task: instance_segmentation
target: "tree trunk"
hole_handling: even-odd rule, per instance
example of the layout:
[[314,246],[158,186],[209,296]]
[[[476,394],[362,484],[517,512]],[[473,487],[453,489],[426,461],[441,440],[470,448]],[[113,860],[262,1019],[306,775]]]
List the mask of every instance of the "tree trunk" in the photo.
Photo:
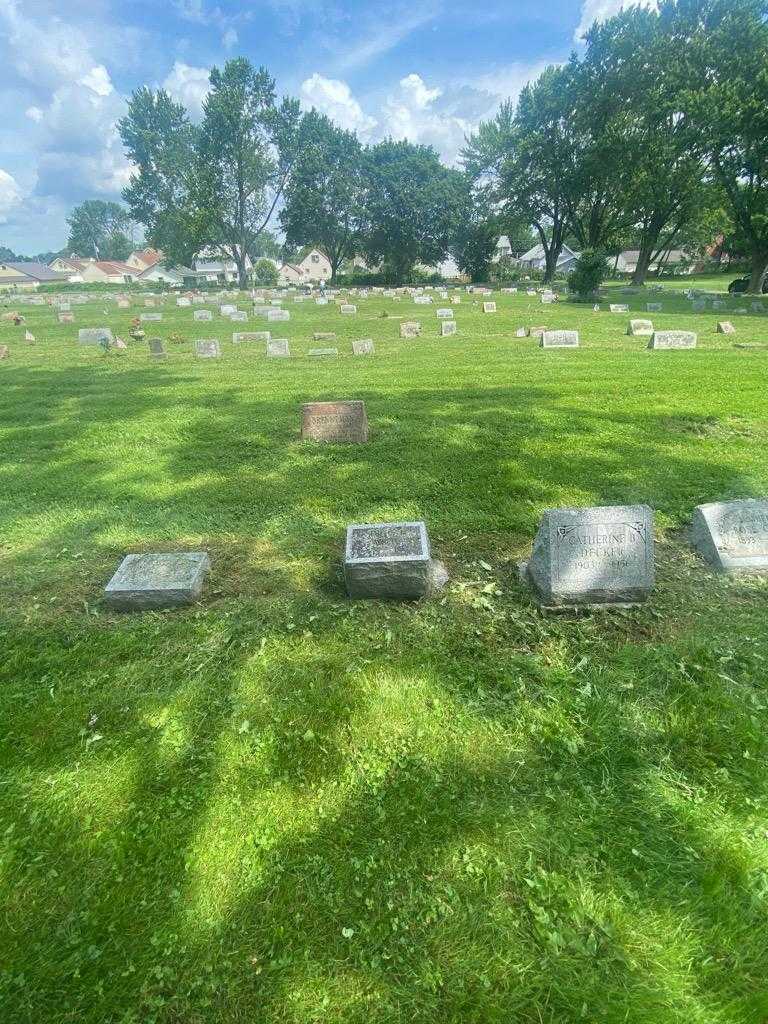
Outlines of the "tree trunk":
[[646,242],[640,248],[636,267],[631,279],[631,284],[637,286],[643,286],[645,283],[653,253],[653,247],[650,243]]
[[238,282],[240,290],[247,290],[248,284],[248,278],[246,264],[246,255],[244,251],[239,249],[235,251],[234,256],[238,274]]
[[762,288],[768,266],[768,252],[762,251],[753,251],[750,281],[747,291],[748,294],[762,294]]
[[557,268],[558,261],[564,244],[561,242],[557,244],[553,242],[545,252],[545,266],[544,283],[550,283],[553,281]]

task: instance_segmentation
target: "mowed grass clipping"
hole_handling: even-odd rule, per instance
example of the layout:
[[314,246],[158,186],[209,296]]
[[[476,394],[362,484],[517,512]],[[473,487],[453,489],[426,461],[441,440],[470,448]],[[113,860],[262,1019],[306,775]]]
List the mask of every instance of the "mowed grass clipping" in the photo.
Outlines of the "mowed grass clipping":
[[[133,315],[103,300],[75,307],[75,325],[58,325],[50,308],[23,307],[27,325],[0,327],[11,356],[0,364],[0,1018],[4,1024],[460,1024],[560,1024],[572,1021],[648,1024],[762,1024],[768,1016],[768,584],[759,578],[717,578],[689,548],[686,527],[696,503],[768,494],[768,317],[733,313],[750,300],[727,300],[729,310],[694,314],[679,291],[651,318],[657,327],[697,330],[696,351],[648,352],[647,339],[625,337],[629,316],[496,293],[497,314],[484,314],[472,294],[454,308],[459,335],[441,340],[435,309],[376,297],[357,299],[358,316],[288,300],[289,324],[197,323],[169,300],[146,336],[179,334],[165,362],[151,362],[145,342],[111,354],[77,344],[77,328],[106,325],[125,338]],[[545,508],[644,501],[656,510],[658,584],[653,600],[641,610],[545,617],[515,576]],[[349,602],[340,580],[343,536],[348,523],[423,518],[451,576],[449,587],[433,601],[409,604]],[[201,604],[168,613],[111,614],[100,603],[103,587],[126,552],[208,549],[213,569]],[[298,439],[302,401],[365,399],[372,435],[366,446],[316,445]],[[578,328],[580,349],[543,351],[516,327]],[[231,333],[251,329],[290,339],[291,360],[266,359],[263,344],[232,345]],[[339,358],[308,358],[313,331],[336,331]],[[195,360],[196,337],[222,340],[221,360]],[[641,316],[657,295],[613,296]],[[401,318],[423,323],[421,339],[399,339]],[[352,358],[351,341],[370,336],[376,356]],[[719,319],[734,320],[735,337],[714,333]]]

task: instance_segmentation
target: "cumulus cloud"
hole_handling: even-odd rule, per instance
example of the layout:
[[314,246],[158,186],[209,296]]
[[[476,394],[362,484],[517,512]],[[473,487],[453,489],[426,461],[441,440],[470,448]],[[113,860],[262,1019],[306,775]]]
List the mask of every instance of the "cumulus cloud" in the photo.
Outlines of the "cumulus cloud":
[[102,64],[91,68],[88,73],[78,80],[78,84],[83,85],[98,96],[104,97],[108,96],[114,91],[108,71]]
[[300,94],[303,105],[307,108],[314,108],[331,118],[334,122],[344,129],[357,132],[363,139],[368,138],[377,124],[376,119],[366,114],[346,82],[334,79],[328,79],[315,72],[311,77],[305,80],[300,87]]
[[0,223],[5,223],[7,216],[11,209],[21,202],[22,196],[20,187],[12,175],[1,168],[0,169]]
[[598,21],[602,22],[614,16],[626,7],[637,6],[656,9],[658,0],[584,0],[581,10],[580,22],[574,34],[574,39],[577,43],[582,41],[584,36],[594,22]]
[[203,111],[203,103],[210,89],[210,69],[192,66],[180,61],[176,61],[171,71],[162,83],[162,87],[178,102],[182,103],[189,112],[193,120],[201,120]]
[[231,50],[238,42],[238,34],[236,30],[230,27],[224,33],[222,37],[222,45],[224,49]]

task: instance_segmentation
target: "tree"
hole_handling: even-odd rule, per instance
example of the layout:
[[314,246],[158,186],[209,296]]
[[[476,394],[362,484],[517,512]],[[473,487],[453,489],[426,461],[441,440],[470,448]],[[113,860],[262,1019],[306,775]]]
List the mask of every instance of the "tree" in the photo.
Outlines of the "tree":
[[206,243],[223,251],[236,263],[241,288],[247,285],[246,258],[252,259],[261,233],[266,229],[287,183],[303,141],[300,131],[301,119],[298,101],[286,98],[276,106],[275,83],[265,68],[255,69],[246,58],[237,58],[227,62],[222,71],[214,66],[210,74],[211,89],[204,103],[204,116],[199,135],[197,177],[194,197]]
[[129,256],[133,246],[130,234],[131,225],[129,212],[117,203],[99,200],[87,200],[75,208],[67,219],[69,230],[67,250],[84,258],[124,260]]
[[465,176],[465,193],[462,212],[456,223],[450,245],[450,253],[460,271],[468,276],[472,282],[488,281],[490,264],[496,250],[501,231],[497,217],[488,210],[487,198],[482,190],[473,190],[470,176]]
[[569,278],[569,290],[583,301],[589,300],[596,294],[608,271],[606,253],[600,250],[585,249],[580,255]]
[[338,128],[327,117],[313,110],[305,116],[303,128],[304,146],[297,158],[293,173],[285,191],[285,204],[280,216],[288,248],[308,245],[317,246],[327,256],[331,266],[331,282],[335,281],[341,264],[355,255],[360,245],[364,192],[362,173],[363,159],[362,147],[355,134]]
[[163,251],[170,264],[189,263],[197,252],[202,238],[201,219],[193,201],[197,164],[197,145],[198,131],[192,124],[183,106],[173,101],[163,89],[155,93],[145,87],[133,93],[128,105],[128,113],[117,125],[128,156],[137,169],[122,193],[134,220],[145,227],[147,240]]
[[363,248],[370,263],[384,265],[386,277],[397,284],[406,281],[417,263],[433,266],[445,258],[463,207],[465,188],[462,174],[441,164],[438,155],[431,147],[387,139],[367,151],[365,162],[365,233]]
[[270,259],[263,258],[256,261],[254,268],[254,275],[257,282],[262,285],[273,287],[278,284],[278,272],[276,266]]
[[734,225],[738,245],[748,250],[752,264],[748,291],[760,295],[768,264],[768,5],[762,0],[662,0],[659,10],[660,25],[680,57],[675,68],[682,110],[695,129],[696,144],[713,182],[721,188],[727,200],[728,213]]

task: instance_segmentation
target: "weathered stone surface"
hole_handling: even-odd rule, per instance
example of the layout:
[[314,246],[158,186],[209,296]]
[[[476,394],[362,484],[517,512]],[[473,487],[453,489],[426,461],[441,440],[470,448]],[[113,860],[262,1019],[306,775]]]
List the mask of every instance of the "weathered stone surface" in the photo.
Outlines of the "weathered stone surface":
[[734,325],[731,322],[725,321],[717,323],[716,333],[727,335],[736,333]]
[[649,337],[653,335],[654,331],[653,323],[649,320],[645,319],[631,319],[627,331],[627,336],[645,336]]
[[231,304],[224,304],[219,306],[220,313],[222,316],[229,317],[232,313],[237,312],[237,307]]
[[336,332],[313,332],[313,341],[330,341],[336,339]]
[[167,355],[162,339],[153,338],[148,340],[149,353],[152,358],[159,359],[165,359]]
[[106,602],[112,607],[123,610],[138,610],[176,607],[192,603],[200,597],[205,577],[210,569],[210,559],[206,552],[180,552],[176,553],[159,553],[131,554],[127,555],[104,590]]
[[546,326],[537,326],[535,327],[527,328],[527,335],[531,337],[536,337],[541,338],[545,332],[551,330]]
[[352,315],[357,313],[357,306],[350,304],[341,304],[339,308],[340,313],[347,315]]
[[428,535],[424,521],[376,524],[354,524],[347,528],[344,564],[344,576],[348,595],[356,598],[403,599],[417,599],[425,596],[445,583],[447,576],[442,566],[432,560]]
[[352,347],[353,355],[358,356],[373,355],[375,352],[374,343],[372,339],[361,339],[352,342]]
[[237,332],[233,333],[232,338],[233,343],[236,344],[251,342],[269,342],[271,339],[271,332],[267,331],[257,331],[255,332]]
[[629,312],[629,307],[625,304],[609,304],[609,309],[611,313],[625,313]]
[[196,322],[208,322],[213,320],[213,313],[209,310],[200,309],[193,312],[193,320]]
[[697,341],[697,334],[693,332],[673,330],[671,331],[655,331],[648,346],[649,349],[691,349],[696,347]]
[[266,319],[271,322],[286,322],[290,320],[290,312],[287,310],[276,308],[267,310]]
[[546,348],[567,347],[579,347],[579,335],[578,331],[568,330],[559,330],[551,331],[547,330],[542,333],[540,337],[540,347]]
[[692,539],[696,549],[718,571],[729,573],[768,573],[768,499],[743,499],[726,502],[705,504],[697,507],[693,517]]
[[186,308],[191,306],[191,299],[188,297],[179,297],[176,301],[176,306],[182,308]]
[[162,321],[162,313],[145,313],[140,315],[140,321],[145,322],[158,322]]
[[544,606],[563,606],[625,604],[645,601],[654,585],[653,511],[645,505],[584,508],[567,508],[548,510],[544,514],[533,545],[532,556],[523,569]]
[[440,326],[441,330],[441,337],[446,337],[456,335],[459,327],[455,321],[446,321],[448,320],[441,322]]
[[334,356],[338,356],[338,348],[313,348],[308,351],[308,355],[311,357]]
[[417,322],[403,322],[400,326],[400,338],[413,338],[421,336],[421,324]]
[[98,345],[103,341],[111,342],[115,339],[110,328],[100,327],[102,328],[86,328],[78,330],[78,340],[80,344]]
[[494,302],[483,302],[483,312],[487,314],[492,313],[496,313],[497,309],[495,300]]
[[218,339],[199,339],[195,341],[195,354],[197,358],[219,358],[221,355],[221,347]]
[[556,297],[554,293],[550,292],[541,292],[540,300],[542,304],[551,304],[555,302]]
[[266,354],[269,357],[286,358],[290,356],[289,343],[287,339],[273,339],[267,343]]
[[365,443],[368,439],[368,425],[364,401],[353,401],[321,402],[307,403],[302,406],[302,422],[301,435],[302,439],[326,442]]
[[248,316],[246,312],[237,310],[230,315],[229,319],[233,322],[245,322],[248,320]]
[[436,316],[441,319],[453,319],[454,315],[453,309],[446,307],[445,308],[441,307],[436,309]]

